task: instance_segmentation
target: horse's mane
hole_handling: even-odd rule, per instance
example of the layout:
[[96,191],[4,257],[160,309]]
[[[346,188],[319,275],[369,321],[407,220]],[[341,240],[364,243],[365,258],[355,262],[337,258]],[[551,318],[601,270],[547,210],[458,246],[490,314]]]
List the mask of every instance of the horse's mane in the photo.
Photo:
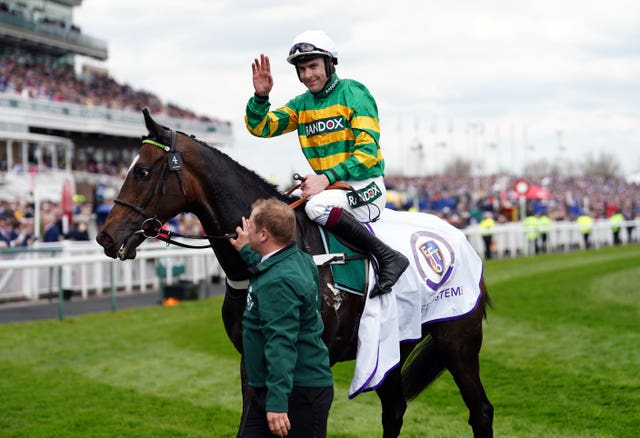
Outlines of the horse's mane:
[[242,180],[246,182],[247,185],[251,185],[255,187],[260,187],[264,191],[277,198],[288,203],[297,198],[286,195],[279,190],[277,186],[271,183],[266,180],[256,172],[244,166],[228,155],[216,147],[208,144],[192,135],[187,134],[178,130],[177,132],[186,136],[204,148],[207,154],[209,154],[213,157],[212,160],[223,161],[231,165],[239,174]]

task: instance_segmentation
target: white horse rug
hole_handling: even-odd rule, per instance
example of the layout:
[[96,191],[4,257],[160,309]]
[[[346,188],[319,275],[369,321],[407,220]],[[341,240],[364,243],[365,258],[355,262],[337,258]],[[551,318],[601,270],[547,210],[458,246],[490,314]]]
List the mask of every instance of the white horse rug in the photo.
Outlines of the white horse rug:
[[[355,369],[349,392],[349,399],[361,393],[375,389],[389,372],[400,363],[399,341],[421,339],[421,324],[462,317],[475,310],[480,298],[480,282],[483,268],[482,261],[461,231],[433,215],[421,213],[399,212],[387,209],[383,213],[380,221],[371,224],[372,229],[378,237],[408,257],[412,264],[394,286],[391,293],[366,300],[358,332],[358,345]],[[370,278],[370,285],[376,281]]]

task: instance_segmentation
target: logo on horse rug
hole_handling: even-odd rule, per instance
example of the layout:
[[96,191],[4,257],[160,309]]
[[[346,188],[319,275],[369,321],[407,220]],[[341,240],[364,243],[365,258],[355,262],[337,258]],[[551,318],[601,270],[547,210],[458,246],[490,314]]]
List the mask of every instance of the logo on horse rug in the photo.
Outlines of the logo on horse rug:
[[449,280],[454,269],[455,259],[455,253],[450,244],[437,234],[429,231],[419,231],[411,234],[411,247],[416,267],[422,278],[427,286],[434,291],[438,290],[442,286]]

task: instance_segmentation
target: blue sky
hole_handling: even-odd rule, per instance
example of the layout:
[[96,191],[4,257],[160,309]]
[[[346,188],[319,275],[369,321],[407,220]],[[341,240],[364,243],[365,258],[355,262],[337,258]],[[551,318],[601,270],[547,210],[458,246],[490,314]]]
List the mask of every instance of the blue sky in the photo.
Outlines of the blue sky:
[[[478,163],[474,171],[490,171],[498,167],[519,170],[525,162],[543,159],[574,166],[589,155],[615,154],[625,175],[640,171],[640,2],[627,0],[593,1],[556,0],[520,1],[398,1],[376,4],[366,1],[237,1],[195,0],[177,2],[166,0],[85,0],[74,16],[85,33],[108,41],[109,59],[105,65],[116,80],[153,92],[164,100],[234,122],[235,145],[231,155],[263,175],[276,177],[280,182],[294,172],[308,172],[294,135],[268,140],[252,138],[243,127],[244,106],[252,91],[250,63],[260,52],[270,56],[275,83],[270,100],[277,107],[304,90],[285,58],[294,35],[309,28],[325,29],[335,41],[339,51],[338,75],[364,82],[378,102],[382,130],[381,143],[390,173],[421,174],[437,171],[451,157],[459,155]],[[422,158],[414,149],[418,143],[424,145]]]

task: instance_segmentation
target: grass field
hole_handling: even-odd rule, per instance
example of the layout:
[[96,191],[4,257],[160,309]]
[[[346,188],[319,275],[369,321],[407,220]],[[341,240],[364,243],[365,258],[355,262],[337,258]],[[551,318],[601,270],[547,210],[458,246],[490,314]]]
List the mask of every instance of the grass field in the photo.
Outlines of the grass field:
[[[166,308],[156,307],[87,315],[70,319],[0,325],[0,437],[234,437],[240,416],[239,357],[225,337],[220,315],[221,297]],[[495,409],[494,429],[496,437],[638,437],[640,428],[640,245],[572,253],[488,262],[484,271],[494,306],[489,310],[481,359],[482,379]],[[468,413],[448,372],[410,404],[401,437],[449,437],[472,436],[466,421]],[[353,364],[347,363],[335,366],[336,395],[330,416],[329,433],[331,437],[381,436],[380,409],[376,395],[368,392],[348,401],[347,396]]]

